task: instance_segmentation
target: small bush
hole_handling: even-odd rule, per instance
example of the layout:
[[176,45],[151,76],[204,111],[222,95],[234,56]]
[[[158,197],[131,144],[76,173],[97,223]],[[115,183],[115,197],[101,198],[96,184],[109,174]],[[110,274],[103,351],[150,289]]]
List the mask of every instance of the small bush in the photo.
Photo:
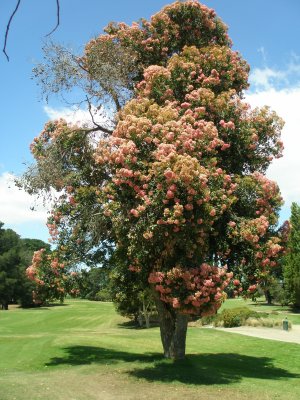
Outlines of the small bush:
[[112,301],[112,297],[110,291],[106,289],[102,289],[96,293],[95,300],[98,301],[108,302]]
[[253,317],[260,318],[260,314],[246,307],[239,307],[237,308],[231,309],[227,309],[223,310],[221,314],[219,314],[215,321],[214,325],[217,326],[224,326],[225,328],[236,327],[244,325],[246,320],[251,317]]

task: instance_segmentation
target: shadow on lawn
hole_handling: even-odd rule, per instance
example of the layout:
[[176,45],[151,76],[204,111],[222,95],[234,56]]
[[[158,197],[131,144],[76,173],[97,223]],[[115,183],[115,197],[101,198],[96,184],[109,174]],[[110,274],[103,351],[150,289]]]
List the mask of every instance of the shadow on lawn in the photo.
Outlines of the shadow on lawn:
[[150,327],[148,328],[145,327],[147,326],[140,327],[135,321],[129,320],[130,321],[121,322],[123,323],[118,323],[118,327],[122,328],[123,329],[131,329],[135,330],[148,329],[155,328],[159,327],[159,323],[157,322],[151,322]]
[[188,355],[185,360],[174,361],[164,359],[161,354],[153,353],[135,354],[97,347],[85,346],[71,346],[63,349],[67,352],[65,357],[57,358],[53,358],[46,366],[71,365],[75,366],[77,365],[98,364],[109,365],[121,362],[149,364],[149,366],[141,365],[139,368],[133,365],[131,370],[126,372],[131,376],[152,382],[159,381],[168,383],[177,381],[186,384],[200,385],[227,384],[238,382],[246,377],[261,379],[272,379],[299,378],[300,375],[291,373],[283,369],[274,366],[271,358],[263,357],[254,357],[243,355],[227,353],[211,354],[209,353]]

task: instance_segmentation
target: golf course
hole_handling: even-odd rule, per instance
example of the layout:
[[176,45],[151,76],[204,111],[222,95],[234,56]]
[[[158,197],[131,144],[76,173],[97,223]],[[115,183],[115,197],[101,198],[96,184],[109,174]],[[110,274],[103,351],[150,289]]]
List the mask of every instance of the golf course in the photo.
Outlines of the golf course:
[[0,311],[0,400],[44,400],[145,399],[218,399],[300,399],[300,346],[297,344],[254,338],[212,329],[193,327],[188,328],[186,360],[177,361],[165,360],[162,355],[162,350],[158,327],[147,329],[135,329],[127,319],[117,314],[112,303],[95,302],[84,300],[67,300],[65,304],[24,310],[17,307],[11,307],[9,311]]

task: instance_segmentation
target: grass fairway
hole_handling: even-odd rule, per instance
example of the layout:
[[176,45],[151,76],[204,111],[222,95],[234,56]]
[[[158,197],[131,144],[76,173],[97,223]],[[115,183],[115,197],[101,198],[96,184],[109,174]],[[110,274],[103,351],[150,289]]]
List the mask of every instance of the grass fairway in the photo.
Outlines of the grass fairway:
[[300,345],[253,338],[209,329],[189,328],[187,342],[187,358],[183,361],[173,362],[162,358],[160,341],[158,328],[139,330],[129,328],[124,319],[115,313],[113,304],[71,300],[65,305],[39,309],[0,311],[0,400],[34,400],[41,399],[50,400],[165,399],[218,399],[278,399],[295,400],[300,398]]

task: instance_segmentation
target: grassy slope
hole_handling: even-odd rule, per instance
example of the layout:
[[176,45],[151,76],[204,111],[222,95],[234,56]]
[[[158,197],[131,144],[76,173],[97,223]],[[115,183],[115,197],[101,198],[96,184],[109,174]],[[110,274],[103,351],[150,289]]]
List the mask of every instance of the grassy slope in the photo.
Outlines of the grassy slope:
[[295,400],[300,398],[300,345],[263,340],[206,329],[189,328],[187,349],[188,355],[185,361],[174,362],[161,358],[161,347],[158,329],[138,330],[128,328],[123,318],[115,314],[112,304],[83,301],[69,301],[67,305],[40,309],[0,312],[0,400],[32,400],[43,399],[47,400],[142,399],[180,399],[187,396],[191,399],[287,399]]

